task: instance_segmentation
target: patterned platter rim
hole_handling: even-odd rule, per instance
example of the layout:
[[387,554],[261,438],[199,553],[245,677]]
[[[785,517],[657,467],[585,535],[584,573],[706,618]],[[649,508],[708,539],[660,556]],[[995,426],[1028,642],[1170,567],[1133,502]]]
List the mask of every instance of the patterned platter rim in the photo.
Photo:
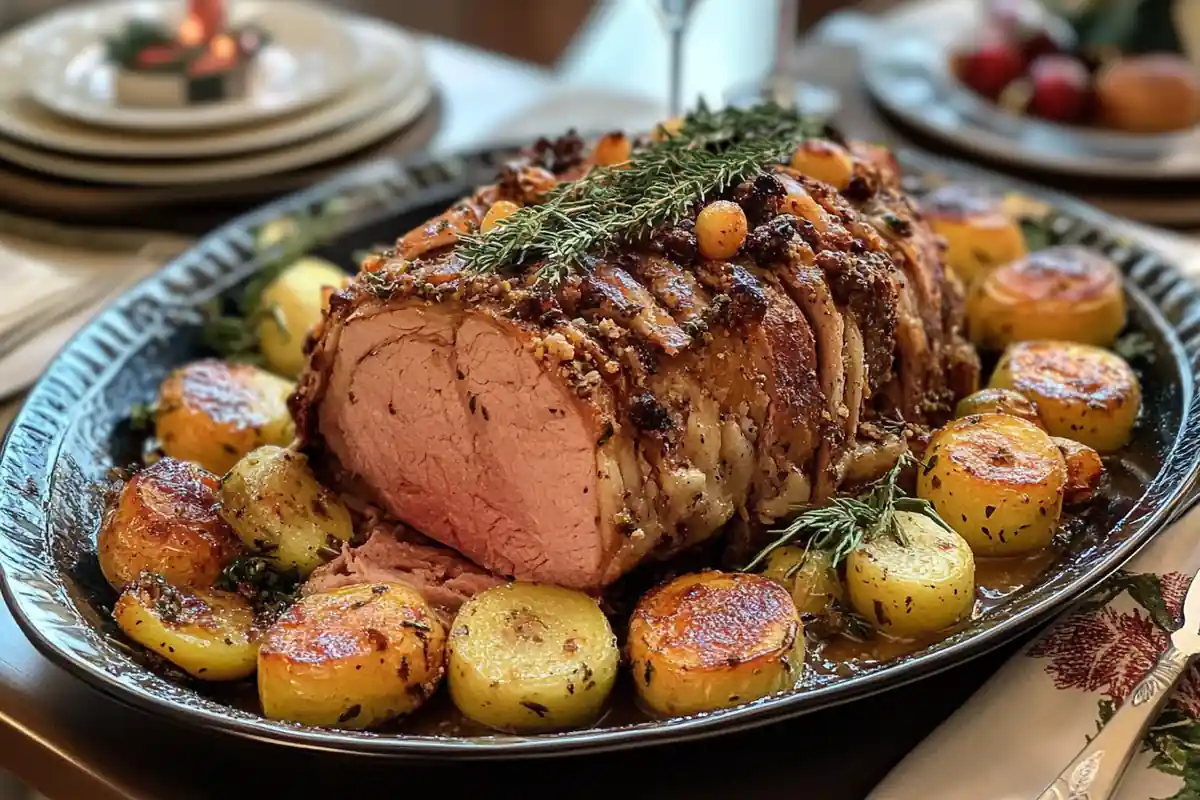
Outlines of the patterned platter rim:
[[[719,712],[682,718],[527,737],[505,735],[461,737],[343,731],[279,723],[219,703],[165,679],[140,666],[102,630],[102,623],[56,565],[54,523],[59,506],[86,492],[55,492],[54,483],[79,468],[67,444],[74,425],[101,424],[103,439],[126,410],[105,407],[101,395],[122,373],[137,368],[137,355],[196,319],[196,310],[258,269],[268,254],[255,253],[253,232],[269,220],[339,202],[337,238],[435,202],[446,202],[489,178],[512,150],[498,147],[463,155],[373,162],[243,216],[203,239],[192,249],[118,299],[75,336],[36,385],[10,429],[0,459],[0,561],[3,594],[21,628],[40,652],[84,681],[127,704],[187,723],[255,739],[319,750],[427,759],[553,756],[683,741],[744,729],[822,709],[904,685],[990,651],[1049,618],[1116,569],[1192,504],[1200,471],[1200,401],[1193,379],[1200,362],[1200,292],[1174,267],[1142,245],[1119,220],[1076,201],[967,166],[913,153],[898,154],[912,191],[944,178],[985,182],[1047,202],[1055,209],[1055,231],[1061,239],[1103,249],[1124,270],[1131,307],[1148,328],[1158,352],[1167,356],[1179,381],[1180,423],[1158,477],[1119,524],[1127,536],[1096,561],[1055,576],[1042,587],[926,651],[852,677]],[[86,455],[96,460],[86,471],[95,475],[108,453],[98,442]],[[95,530],[72,528],[69,534],[85,549]]]

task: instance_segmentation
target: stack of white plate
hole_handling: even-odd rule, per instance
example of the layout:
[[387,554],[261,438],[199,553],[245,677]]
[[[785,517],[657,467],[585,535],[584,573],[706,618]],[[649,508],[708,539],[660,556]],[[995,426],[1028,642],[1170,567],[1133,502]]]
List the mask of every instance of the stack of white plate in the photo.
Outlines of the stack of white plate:
[[173,109],[127,107],[114,102],[114,71],[104,60],[104,40],[134,16],[175,27],[185,10],[182,0],[112,0],[85,6],[73,6],[41,18],[0,38],[0,158],[29,170],[67,179],[133,186],[193,186],[251,179],[312,167],[382,142],[417,120],[434,96],[419,41],[396,27],[297,0],[233,0],[228,4],[231,25],[257,24],[269,32],[272,41],[256,63],[251,88],[244,99]]

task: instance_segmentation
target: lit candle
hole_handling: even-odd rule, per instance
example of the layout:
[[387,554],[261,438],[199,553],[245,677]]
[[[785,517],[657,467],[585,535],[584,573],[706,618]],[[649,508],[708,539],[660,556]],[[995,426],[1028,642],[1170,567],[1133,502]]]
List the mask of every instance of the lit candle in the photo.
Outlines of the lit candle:
[[210,41],[226,28],[226,15],[225,0],[188,0],[188,8],[187,19],[196,21],[200,27],[201,35],[200,41]]

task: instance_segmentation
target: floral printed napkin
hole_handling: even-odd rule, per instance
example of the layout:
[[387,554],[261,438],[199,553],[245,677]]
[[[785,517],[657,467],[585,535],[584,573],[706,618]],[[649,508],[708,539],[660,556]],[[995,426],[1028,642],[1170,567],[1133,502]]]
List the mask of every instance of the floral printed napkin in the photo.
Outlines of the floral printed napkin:
[[[1178,627],[1182,602],[1192,576],[1200,569],[1200,506],[1155,539],[1128,564],[1009,661],[975,695],[902,761],[872,793],[869,800],[1033,800],[1083,747],[1168,645],[1168,632]],[[1145,739],[1116,795],[1119,800],[1200,800],[1200,667],[1193,664]]]

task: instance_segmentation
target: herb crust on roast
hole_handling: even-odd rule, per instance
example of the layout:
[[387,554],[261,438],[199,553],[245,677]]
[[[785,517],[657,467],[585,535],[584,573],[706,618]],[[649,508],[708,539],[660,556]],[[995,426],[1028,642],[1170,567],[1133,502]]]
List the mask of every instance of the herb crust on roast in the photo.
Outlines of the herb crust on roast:
[[[736,519],[754,528],[782,519],[797,506],[825,501],[843,485],[882,475],[906,449],[904,438],[949,417],[954,401],[976,387],[978,358],[962,337],[962,289],[942,263],[940,243],[900,187],[896,164],[883,148],[847,142],[784,110],[769,106],[750,111],[697,112],[676,131],[634,144],[629,162],[604,167],[576,136],[540,142],[503,168],[500,178],[399,239],[394,250],[368,257],[350,286],[333,296],[291,406],[305,447],[375,506],[498,575],[589,590],[604,588],[642,561],[665,558],[712,537]],[[715,200],[733,201],[745,216],[748,232],[732,258],[705,259],[697,242],[696,214]],[[851,179],[840,190],[786,165],[803,141],[828,146],[849,158]],[[500,200],[521,208],[493,227],[483,222]]]

